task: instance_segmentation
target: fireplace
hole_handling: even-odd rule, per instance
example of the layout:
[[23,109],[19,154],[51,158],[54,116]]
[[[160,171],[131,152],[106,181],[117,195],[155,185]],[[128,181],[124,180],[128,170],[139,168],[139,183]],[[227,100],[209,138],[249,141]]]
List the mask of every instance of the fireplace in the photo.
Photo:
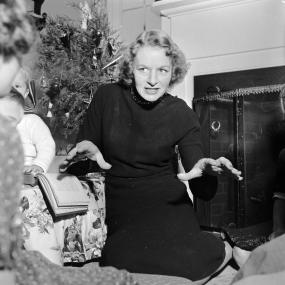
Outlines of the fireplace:
[[205,155],[215,158],[222,156],[229,157],[237,169],[241,169],[244,179],[241,183],[225,177],[219,178],[218,190],[214,199],[209,202],[196,201],[195,204],[200,223],[208,226],[241,228],[258,224],[271,220],[272,214],[272,194],[274,190],[277,148],[282,142],[276,140],[275,128],[284,118],[284,103],[283,92],[285,85],[285,66],[224,73],[194,76],[194,93],[193,106],[199,118],[201,124],[203,144]]

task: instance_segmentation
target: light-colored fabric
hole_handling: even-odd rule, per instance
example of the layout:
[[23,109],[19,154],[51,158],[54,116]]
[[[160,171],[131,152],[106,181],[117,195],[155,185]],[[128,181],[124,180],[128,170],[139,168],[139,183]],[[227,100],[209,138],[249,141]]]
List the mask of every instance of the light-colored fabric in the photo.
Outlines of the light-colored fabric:
[[107,230],[105,223],[105,208],[104,177],[99,172],[82,183],[89,199],[88,210],[84,215],[69,215],[59,219],[52,216],[50,210],[47,206],[40,189],[38,186],[32,187],[22,187],[20,198],[20,207],[23,223],[23,231],[24,245],[26,249],[39,251],[51,261],[57,264],[62,264],[68,262],[84,262],[101,256],[101,251],[106,240]]
[[162,275],[148,274],[136,273],[132,273],[132,275],[137,282],[141,285],[194,285],[194,283],[188,279],[181,277],[172,276]]
[[39,166],[46,172],[50,165],[55,155],[55,143],[49,129],[42,119],[38,115],[34,114],[25,114],[23,118],[17,127],[20,135],[23,146],[25,159],[25,165],[28,166],[34,164]]
[[285,283],[285,271],[281,271],[281,272],[274,273],[265,275],[266,274],[260,274],[247,277],[239,281],[234,283],[234,285],[278,285],[284,285]]
[[223,271],[219,273],[216,277],[213,278],[205,284],[209,285],[229,285],[234,277],[237,271],[237,270],[232,267],[229,265],[227,265]]
[[[241,280],[246,279],[251,276],[258,275],[264,275],[264,280],[267,280],[267,276],[266,278],[265,275],[272,274],[285,271],[285,235],[283,235],[270,241],[261,246],[257,247],[251,254],[247,261],[238,272],[235,277],[232,284],[236,284],[236,282]],[[278,283],[274,283],[272,279],[272,284],[280,284]],[[285,278],[283,283],[285,285]],[[243,284],[242,282],[238,283],[239,284]],[[249,278],[250,280],[255,278]],[[254,283],[257,284],[262,284],[260,283]]]
[[22,215],[23,227],[23,231],[24,245],[27,250],[35,250],[40,252],[47,258],[51,261],[56,264],[62,264],[60,249],[56,237],[53,220],[51,215],[48,210],[41,191],[38,186],[32,187],[27,186],[23,188],[20,192],[20,210]]
[[82,262],[96,258],[101,257],[101,251],[105,243],[107,235],[107,228],[105,224],[105,219],[106,215],[105,210],[105,187],[104,178],[99,172],[88,179],[84,184],[90,186],[83,189],[89,189],[89,197],[90,201],[87,213],[83,215],[77,215],[66,219],[56,220],[55,225],[55,229],[60,248],[61,250],[64,263],[71,262]]

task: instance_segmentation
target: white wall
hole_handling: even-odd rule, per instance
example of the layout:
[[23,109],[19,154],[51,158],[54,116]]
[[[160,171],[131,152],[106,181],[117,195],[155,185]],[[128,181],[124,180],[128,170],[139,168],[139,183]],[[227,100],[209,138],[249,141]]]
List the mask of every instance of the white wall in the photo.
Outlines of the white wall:
[[274,66],[285,65],[285,4],[280,0],[191,0],[187,1],[175,0],[163,0],[155,3],[154,7],[167,17],[162,18],[162,29],[168,32],[186,54],[188,60],[191,64],[190,70],[184,82],[174,89],[173,93],[176,93],[190,104],[193,96],[193,76],[198,75]]
[[161,29],[161,22],[159,12],[154,10],[152,6],[154,0],[107,0],[107,6],[109,13],[109,18],[113,28],[118,31],[123,42],[127,44],[131,42],[135,39],[137,35],[143,31],[144,24],[146,29],[150,29],[154,28]]
[[74,20],[75,21],[79,21],[80,19],[80,11],[72,7],[71,4],[74,3],[84,2],[84,0],[78,1],[80,0],[45,0],[45,1],[42,6],[41,10],[42,14],[44,12],[48,13],[49,16],[54,16],[52,17],[59,16],[67,16]]
[[[191,67],[185,80],[171,92],[183,98],[191,105],[193,94],[193,76],[198,75],[265,67],[285,65],[285,4],[280,0],[164,0],[156,2],[152,0],[105,0],[108,8],[110,22],[113,28],[119,31],[122,40],[126,43],[131,42],[143,29],[146,23],[146,29],[161,28],[169,33],[185,53]],[[42,8],[42,12],[47,12],[52,15],[59,14],[67,14],[77,19],[78,14],[67,5],[75,0],[46,0]],[[160,12],[165,16],[160,18]]]

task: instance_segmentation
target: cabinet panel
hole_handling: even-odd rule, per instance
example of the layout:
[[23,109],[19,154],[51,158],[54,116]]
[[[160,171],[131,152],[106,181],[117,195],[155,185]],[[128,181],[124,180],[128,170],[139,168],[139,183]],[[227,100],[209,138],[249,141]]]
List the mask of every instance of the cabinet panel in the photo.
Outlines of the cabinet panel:
[[[194,97],[193,105],[201,124],[202,137],[205,156],[216,158],[224,156],[230,159],[236,167],[242,171],[243,181],[238,182],[226,177],[219,178],[217,195],[209,202],[195,201],[196,210],[201,224],[228,227],[241,227],[250,226],[270,220],[272,216],[272,195],[275,185],[276,160],[279,148],[285,146],[285,142],[276,139],[276,126],[284,120],[284,84],[270,84],[267,85],[237,88],[225,90],[216,85],[212,85],[206,89],[205,96]],[[267,77],[264,81],[273,81]],[[245,84],[254,84],[254,82],[245,82]]]

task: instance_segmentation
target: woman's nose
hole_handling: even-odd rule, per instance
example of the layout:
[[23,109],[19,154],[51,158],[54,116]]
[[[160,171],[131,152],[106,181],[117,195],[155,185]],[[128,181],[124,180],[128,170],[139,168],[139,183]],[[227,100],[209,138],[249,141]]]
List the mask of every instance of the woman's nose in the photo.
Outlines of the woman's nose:
[[148,83],[152,86],[156,85],[158,83],[158,79],[156,70],[151,70],[149,74],[148,81]]

